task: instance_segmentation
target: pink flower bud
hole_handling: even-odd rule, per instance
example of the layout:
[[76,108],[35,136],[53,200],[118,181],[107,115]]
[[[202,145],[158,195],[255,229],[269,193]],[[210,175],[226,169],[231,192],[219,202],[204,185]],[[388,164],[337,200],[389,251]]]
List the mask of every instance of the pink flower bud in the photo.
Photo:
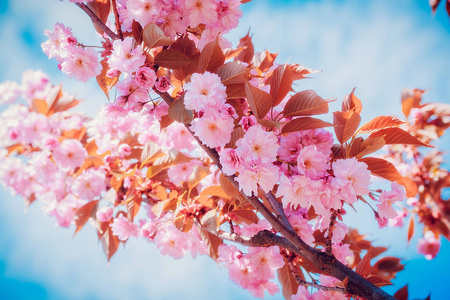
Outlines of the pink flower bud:
[[155,86],[158,91],[162,93],[167,91],[171,86],[169,79],[166,77],[159,77],[155,83]]
[[148,89],[153,87],[157,78],[156,73],[151,68],[147,67],[142,67],[136,72],[136,76],[135,78],[136,82],[141,88]]
[[131,154],[131,147],[127,144],[121,144],[118,148],[118,154],[123,157],[125,157]]
[[106,222],[110,220],[111,220],[113,213],[113,209],[110,207],[103,207],[96,212],[96,216],[98,220],[102,222]]
[[113,78],[118,76],[119,75],[119,71],[116,69],[109,69],[107,72],[106,76],[110,78]]
[[76,38],[74,37],[68,37],[67,39],[67,43],[72,46],[75,46],[78,42]]

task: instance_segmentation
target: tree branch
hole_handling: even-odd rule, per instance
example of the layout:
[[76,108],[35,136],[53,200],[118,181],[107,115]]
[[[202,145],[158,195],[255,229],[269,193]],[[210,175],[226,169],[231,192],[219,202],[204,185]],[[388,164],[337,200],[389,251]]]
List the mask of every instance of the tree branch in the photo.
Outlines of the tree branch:
[[104,31],[112,40],[116,40],[120,37],[112,31],[103,21],[99,19],[97,15],[91,10],[89,8],[86,4],[82,3],[74,3],[79,7],[90,17],[92,22]]
[[123,39],[123,34],[121,28],[119,16],[117,9],[117,7],[116,0],[111,0],[111,3],[112,5],[115,18],[115,23],[116,29],[118,36],[122,41]]

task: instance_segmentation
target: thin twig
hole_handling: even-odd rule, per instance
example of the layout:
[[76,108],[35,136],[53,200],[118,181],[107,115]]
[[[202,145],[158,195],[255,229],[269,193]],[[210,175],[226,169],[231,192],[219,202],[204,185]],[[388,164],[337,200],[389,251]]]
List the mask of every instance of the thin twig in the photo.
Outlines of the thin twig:
[[91,18],[92,22],[105,32],[111,39],[115,40],[119,39],[119,36],[112,31],[103,21],[99,19],[97,15],[85,4],[81,3],[74,3],[79,7]]
[[112,5],[115,18],[115,24],[117,33],[120,39],[123,40],[123,34],[121,28],[119,16],[117,9],[117,7],[116,0],[111,0]]

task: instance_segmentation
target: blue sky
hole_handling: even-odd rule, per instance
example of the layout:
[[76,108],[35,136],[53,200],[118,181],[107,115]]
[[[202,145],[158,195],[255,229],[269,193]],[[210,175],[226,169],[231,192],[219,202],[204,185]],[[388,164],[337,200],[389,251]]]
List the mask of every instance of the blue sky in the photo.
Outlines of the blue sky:
[[[419,88],[427,90],[424,100],[450,103],[450,60],[447,55],[450,44],[450,22],[442,7],[432,17],[427,1],[396,0],[349,1],[269,1],[257,0],[244,5],[244,16],[239,27],[227,36],[235,44],[251,27],[255,48],[259,51],[279,52],[279,62],[289,61],[298,63],[322,72],[298,83],[296,90],[313,89],[322,97],[341,99],[355,87],[357,96],[363,101],[363,122],[381,114],[394,114],[400,117],[400,94],[403,88]],[[2,188],[0,194],[0,293],[2,299],[128,299],[132,298],[171,299],[182,297],[189,299],[251,299],[250,295],[228,280],[227,271],[219,269],[213,261],[205,257],[194,260],[188,258],[177,261],[159,255],[152,244],[139,240],[132,240],[107,264],[94,231],[86,228],[72,239],[72,231],[57,227],[54,220],[43,214],[41,206],[33,205],[26,213],[22,199],[12,196]],[[1,0],[0,5],[0,39],[2,43],[0,59],[0,80],[20,80],[22,72],[29,68],[42,70],[50,75],[54,83],[63,82],[66,89],[86,101],[78,108],[92,116],[106,100],[93,81],[86,85],[68,79],[57,70],[56,62],[48,59],[40,50],[40,43],[44,41],[43,31],[64,20],[65,25],[72,27],[77,38],[85,43],[95,43],[96,38],[86,16],[67,1],[41,0],[38,5],[30,0]],[[442,250],[434,261],[428,262],[415,252],[416,236],[408,248],[404,230],[379,230],[365,207],[359,206],[357,212],[348,217],[348,222],[382,246],[391,246],[389,254],[412,259],[407,262],[406,272],[400,274],[394,287],[388,289],[391,293],[409,281],[413,298],[424,298],[432,291],[432,299],[444,299],[446,294],[443,288],[449,277],[424,276],[424,270],[430,270],[430,274],[448,274],[450,247],[448,241],[443,241]],[[279,294],[268,299],[282,299]],[[341,104],[336,101],[334,109]]]

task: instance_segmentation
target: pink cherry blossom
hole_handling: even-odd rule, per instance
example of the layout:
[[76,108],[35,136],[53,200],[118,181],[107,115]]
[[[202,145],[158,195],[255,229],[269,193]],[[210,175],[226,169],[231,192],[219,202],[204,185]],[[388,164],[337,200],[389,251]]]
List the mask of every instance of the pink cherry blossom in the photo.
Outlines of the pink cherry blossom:
[[315,145],[311,145],[305,147],[301,149],[297,158],[297,168],[301,174],[305,174],[313,179],[317,179],[325,175],[328,168],[329,157],[323,153],[318,151]]
[[249,162],[253,161],[261,163],[270,163],[275,162],[278,148],[277,138],[273,132],[268,132],[264,131],[260,125],[254,125],[248,129],[243,138],[239,139],[236,143],[236,151],[244,160]]
[[180,258],[184,257],[187,252],[188,246],[188,242],[185,236],[186,234],[180,231],[179,231],[174,225],[166,226],[163,230],[158,231],[154,238],[157,248],[161,248],[161,254],[170,256],[176,259],[180,259]]
[[219,114],[219,115],[204,116],[201,118],[197,118],[192,121],[191,129],[194,133],[200,140],[204,144],[211,148],[222,147],[226,145],[230,141],[232,132],[234,127],[233,118],[228,115]]
[[0,83],[0,104],[7,104],[15,102],[21,95],[21,89],[20,85],[16,82],[10,81],[5,81],[7,82]]
[[435,258],[438,253],[439,252],[441,243],[440,240],[435,237],[434,233],[430,231],[426,231],[424,234],[424,238],[419,239],[419,241],[417,247],[417,251],[420,253],[424,254],[427,260],[431,260]]
[[146,58],[143,54],[142,46],[138,45],[133,48],[133,43],[134,39],[131,37],[126,37],[123,41],[119,40],[115,40],[113,43],[113,51],[108,61],[110,68],[119,70],[119,71],[128,73],[132,73],[145,63]]
[[256,165],[249,169],[245,169],[237,176],[236,180],[238,181],[240,189],[248,196],[252,196],[252,193],[256,193],[259,184],[263,190],[267,192],[272,190],[273,187],[277,182],[279,178],[279,175],[276,167],[268,165]]
[[279,247],[275,246],[276,247],[249,247],[249,252],[246,257],[249,261],[253,272],[258,274],[258,280],[268,280],[274,278],[276,269],[283,267],[284,261],[279,251]]
[[301,284],[298,288],[297,292],[296,294],[291,296],[291,300],[311,300],[311,296],[309,292],[305,286],[301,286]]
[[243,166],[242,160],[234,149],[230,148],[224,148],[220,153],[220,162],[222,166],[222,172],[227,175],[233,175],[237,172],[242,171],[240,170],[244,167]]
[[110,224],[111,229],[113,232],[113,234],[117,236],[119,240],[124,241],[128,240],[131,237],[137,237],[138,235],[138,226],[129,221],[126,217],[122,216],[121,216],[114,218],[113,224]]
[[282,160],[286,162],[292,162],[296,161],[300,151],[303,147],[301,143],[300,135],[297,131],[296,133],[290,133],[286,135],[281,137],[280,142],[280,146],[277,151],[280,158]]
[[90,201],[94,200],[96,197],[100,196],[101,192],[106,191],[105,174],[99,170],[93,169],[95,168],[90,168],[77,177],[76,178],[71,188],[73,193],[80,198]]
[[219,108],[225,104],[226,92],[226,88],[221,82],[220,77],[216,74],[208,72],[203,73],[205,74],[194,73],[191,77],[191,82],[186,84],[184,87],[185,91],[184,102],[186,108],[190,110],[202,111],[207,108]]
[[113,213],[113,209],[110,207],[104,207],[96,211],[96,217],[99,221],[103,222],[107,222],[112,219]]
[[187,20],[183,16],[178,10],[172,10],[169,12],[161,11],[160,17],[158,19],[157,23],[163,31],[165,35],[171,38],[175,39],[177,36],[177,34],[185,32],[187,28]]
[[151,23],[156,23],[158,17],[160,13],[161,8],[158,4],[159,0],[128,0],[126,3],[128,12],[130,16],[138,22],[144,27]]
[[236,229],[238,234],[239,234],[246,237],[252,237],[258,233],[259,232],[265,230],[271,230],[272,228],[268,221],[264,219],[263,219],[254,224],[246,225],[241,228],[237,227]]
[[379,204],[377,204],[378,209],[378,213],[381,218],[385,218],[389,219],[394,218],[398,215],[397,211],[393,207],[393,203],[404,200],[406,196],[406,192],[404,187],[400,185],[395,182],[391,182],[391,191],[382,191],[379,198]]
[[217,12],[215,11],[216,7],[214,0],[185,0],[186,15],[189,21],[189,26],[193,28],[197,26],[201,23],[203,24],[207,24],[216,22],[217,18]]
[[222,0],[217,3],[216,11],[218,15],[218,22],[221,28],[226,29],[222,31],[224,33],[234,28],[239,24],[239,20],[242,16],[242,12],[239,8],[241,2],[238,0]]
[[348,231],[348,228],[344,223],[340,222],[336,222],[333,227],[333,232],[332,243],[340,243],[344,238]]
[[163,76],[157,79],[155,83],[155,87],[159,92],[163,93],[169,90],[171,86],[170,81],[167,77]]
[[366,164],[358,161],[356,158],[351,158],[347,159],[339,159],[333,162],[332,166],[337,185],[339,186],[342,199],[346,202],[350,204],[354,203],[357,199],[357,196],[362,196],[367,195],[369,191],[368,187],[370,184],[370,172],[367,168]]
[[98,60],[98,56],[97,52],[92,49],[85,49],[77,47],[71,47],[69,51],[68,56],[63,59],[60,65],[61,71],[66,74],[78,80],[83,82],[87,82],[91,78],[97,76],[101,70],[101,66]]
[[72,33],[71,28],[66,28],[62,23],[56,23],[53,27],[53,31],[47,30],[44,31],[44,35],[48,36],[49,39],[45,42],[41,44],[42,49],[45,54],[50,58],[56,58],[57,61],[60,62],[68,56],[68,47],[70,46],[69,41],[74,38]]
[[353,253],[350,249],[350,245],[348,244],[333,244],[332,248],[332,252],[335,257],[341,262],[345,264],[350,263],[350,265],[354,258],[354,254]]
[[54,150],[52,155],[54,160],[57,165],[64,168],[68,167],[69,168],[74,169],[82,165],[82,164],[87,157],[87,151],[78,140],[72,139],[66,139],[56,148]]
[[294,176],[290,178],[282,174],[280,178],[280,184],[276,193],[277,197],[283,197],[282,199],[283,207],[287,208],[287,207],[291,206],[294,208],[300,207],[305,208],[309,208],[311,205],[311,197],[312,192],[310,188],[311,179],[303,175],[298,176]]
[[157,78],[156,74],[154,70],[148,67],[141,67],[136,73],[136,81],[138,85],[142,88],[147,89],[152,88]]

